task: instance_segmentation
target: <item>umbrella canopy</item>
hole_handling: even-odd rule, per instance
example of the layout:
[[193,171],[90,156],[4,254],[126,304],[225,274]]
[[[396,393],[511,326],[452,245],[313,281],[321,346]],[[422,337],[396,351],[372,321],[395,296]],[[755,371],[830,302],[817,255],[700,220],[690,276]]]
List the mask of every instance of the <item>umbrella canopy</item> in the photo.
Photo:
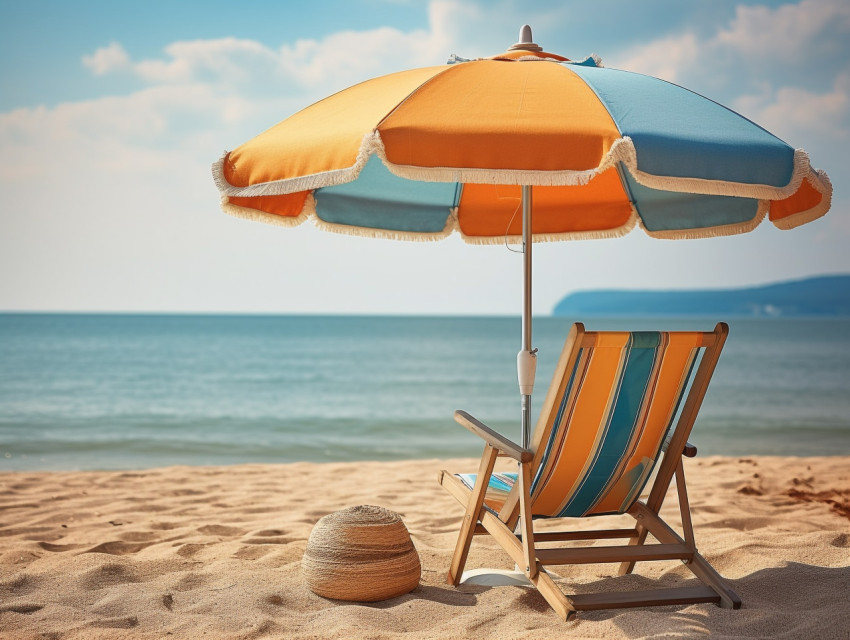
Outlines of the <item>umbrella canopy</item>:
[[456,231],[469,243],[496,243],[521,239],[524,249],[522,348],[518,356],[524,447],[527,442],[536,359],[531,346],[531,249],[534,240],[602,238],[624,235],[637,225],[653,237],[677,239],[729,235],[750,231],[766,218],[779,228],[790,229],[827,213],[833,191],[826,173],[812,169],[807,156],[740,115],[700,95],[657,78],[604,67],[596,56],[577,62],[544,51],[533,42],[527,24],[520,30],[520,41],[503,54],[473,61],[454,57],[445,65],[404,71],[363,82],[313,104],[223,156],[212,168],[226,214],[293,227],[310,218],[324,230],[397,239],[438,240]]
[[765,218],[785,230],[822,216],[829,209],[832,189],[826,173],[812,169],[807,156],[735,112],[686,89],[657,78],[604,67],[595,56],[576,63],[526,42],[494,57],[399,72],[364,82],[317,102],[226,154],[212,167],[222,197],[222,207],[228,214],[285,225],[297,225],[311,217],[320,227],[334,231],[400,239],[440,239],[456,231],[469,243],[497,243],[520,237],[520,185],[534,185],[533,240],[601,238],[623,235],[637,226],[658,238],[693,238],[750,232]]

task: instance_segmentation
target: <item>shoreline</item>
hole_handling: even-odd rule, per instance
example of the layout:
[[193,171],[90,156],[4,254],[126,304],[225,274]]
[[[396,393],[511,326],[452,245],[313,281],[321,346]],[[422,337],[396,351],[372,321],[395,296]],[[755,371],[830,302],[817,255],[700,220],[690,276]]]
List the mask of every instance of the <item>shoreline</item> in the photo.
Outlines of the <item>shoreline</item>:
[[[268,461],[246,462],[208,463],[190,464],[186,463],[174,464],[157,464],[145,467],[85,468],[57,469],[46,468],[18,469],[4,469],[0,466],[0,483],[6,477],[13,475],[36,475],[41,474],[50,475],[73,474],[140,474],[171,470],[212,469],[227,469],[258,466],[267,467],[277,467],[293,465],[355,465],[423,463],[436,461],[442,464],[457,460],[462,461],[473,461],[471,457],[449,458],[428,456],[404,458],[344,460],[304,460],[272,462]],[[704,455],[698,453],[697,460],[719,459],[734,460],[744,459],[765,460],[826,460],[846,459],[850,462],[850,453],[826,454],[777,455],[769,454],[751,454],[743,453],[731,455],[713,453]],[[474,465],[478,465],[476,457]]]
[[[712,633],[737,637],[842,637],[850,607],[844,595],[850,587],[850,456],[797,457],[759,456],[700,456],[685,463],[696,537],[700,550],[743,598],[744,607],[736,612],[705,604],[584,612],[568,623],[559,620],[537,593],[521,588],[449,587],[444,579],[462,516],[461,507],[435,483],[438,470],[475,471],[476,459],[181,466],[111,471],[0,471],[0,627],[8,638],[160,638],[164,636],[222,638],[481,638],[569,637],[628,638]],[[299,565],[312,527],[321,516],[357,504],[374,504],[400,513],[423,563],[421,585],[409,594],[383,602],[363,604],[324,600],[306,589]],[[647,580],[674,583],[689,575],[677,562],[640,563],[634,575],[615,579],[610,565],[567,567],[558,572],[565,583],[589,590],[653,587]],[[467,567],[511,568],[512,564],[494,543],[477,537]],[[582,528],[617,526],[616,515],[571,522]],[[670,500],[662,511],[674,529],[681,521]]]

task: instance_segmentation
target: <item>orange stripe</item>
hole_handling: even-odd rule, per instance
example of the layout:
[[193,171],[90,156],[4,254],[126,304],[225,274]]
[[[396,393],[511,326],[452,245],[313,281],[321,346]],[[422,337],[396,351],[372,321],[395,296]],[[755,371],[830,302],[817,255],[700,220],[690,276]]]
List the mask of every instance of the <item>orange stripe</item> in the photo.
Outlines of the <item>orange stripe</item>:
[[[533,504],[541,492],[547,486],[553,471],[558,465],[562,453],[566,426],[572,423],[572,413],[575,406],[575,399],[587,375],[592,349],[583,349],[576,363],[573,383],[569,390],[569,396],[564,400],[564,394],[569,383],[570,374],[564,376],[559,387],[558,397],[559,399],[558,408],[562,402],[565,408],[560,420],[556,425],[560,408],[552,410],[545,429],[538,442],[538,447],[547,446],[545,462],[545,467],[539,471],[539,478],[532,499]],[[554,439],[549,446],[552,431],[558,429]],[[535,464],[543,464],[544,460],[542,456]],[[549,515],[549,513],[541,514],[534,512],[535,515]]]
[[[534,186],[533,191],[533,234],[580,232],[617,229],[626,224],[631,216],[631,206],[616,169],[610,169],[596,177],[584,186]],[[470,237],[493,237],[521,234],[521,187],[510,185],[465,184],[462,192],[458,212],[458,219],[461,231]]]
[[607,332],[598,335],[597,345],[593,348],[586,377],[579,390],[570,420],[571,427],[564,436],[563,448],[549,479],[534,500],[533,513],[550,515],[558,512],[574,491],[576,483],[583,475],[597,445],[601,428],[609,413],[615,383],[622,365],[623,348],[630,337],[630,332]]

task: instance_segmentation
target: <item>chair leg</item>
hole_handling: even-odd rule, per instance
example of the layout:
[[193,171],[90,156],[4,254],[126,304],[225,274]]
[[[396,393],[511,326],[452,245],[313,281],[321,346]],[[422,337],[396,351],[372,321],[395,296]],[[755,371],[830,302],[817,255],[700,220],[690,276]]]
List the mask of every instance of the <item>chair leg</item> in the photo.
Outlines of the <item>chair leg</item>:
[[742,603],[741,599],[728,585],[725,580],[696,550],[693,528],[691,517],[683,464],[680,460],[676,469],[675,475],[682,519],[684,538],[687,545],[694,550],[694,557],[687,565],[692,572],[704,583],[713,589],[721,597],[721,607],[739,609]]
[[681,459],[676,469],[675,474],[682,526],[685,541],[690,548],[696,551],[696,546],[694,537],[693,528],[683,466]]
[[[637,535],[629,540],[628,545],[633,546],[643,545],[645,543],[648,533],[648,529],[640,524],[636,524],[635,529]],[[623,575],[631,574],[636,564],[636,561],[627,561],[621,563],[618,570],[618,575],[622,576]]]
[[563,593],[560,588],[556,585],[551,576],[541,564],[531,581],[543,597],[561,619],[566,621],[574,617],[577,612],[570,598]]
[[470,548],[476,525],[479,520],[489,482],[497,456],[497,450],[489,445],[485,446],[478,472],[475,485],[469,499],[447,578],[449,583],[455,586],[459,584]]
[[530,492],[531,480],[529,463],[521,463],[519,471],[520,511],[520,532],[522,537],[523,557],[525,561],[524,573],[530,580],[537,575],[537,563],[534,543],[533,524],[530,505]]
[[693,559],[686,565],[694,574],[699,579],[718,594],[721,600],[720,606],[724,608],[740,609],[742,605],[742,601],[739,595],[728,585],[726,581],[699,553],[695,553]]

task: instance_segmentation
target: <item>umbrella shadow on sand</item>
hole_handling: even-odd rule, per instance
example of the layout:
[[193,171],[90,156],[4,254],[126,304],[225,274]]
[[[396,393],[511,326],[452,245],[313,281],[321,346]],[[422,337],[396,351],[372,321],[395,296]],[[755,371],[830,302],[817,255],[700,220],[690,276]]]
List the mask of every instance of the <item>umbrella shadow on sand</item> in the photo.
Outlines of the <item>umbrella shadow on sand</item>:
[[[364,604],[375,609],[392,609],[417,600],[425,600],[443,605],[466,607],[475,606],[478,602],[478,595],[487,591],[491,587],[479,586],[472,586],[456,589],[448,586],[444,587],[421,585],[409,593],[389,600]],[[548,608],[546,602],[542,601],[544,605]]]

